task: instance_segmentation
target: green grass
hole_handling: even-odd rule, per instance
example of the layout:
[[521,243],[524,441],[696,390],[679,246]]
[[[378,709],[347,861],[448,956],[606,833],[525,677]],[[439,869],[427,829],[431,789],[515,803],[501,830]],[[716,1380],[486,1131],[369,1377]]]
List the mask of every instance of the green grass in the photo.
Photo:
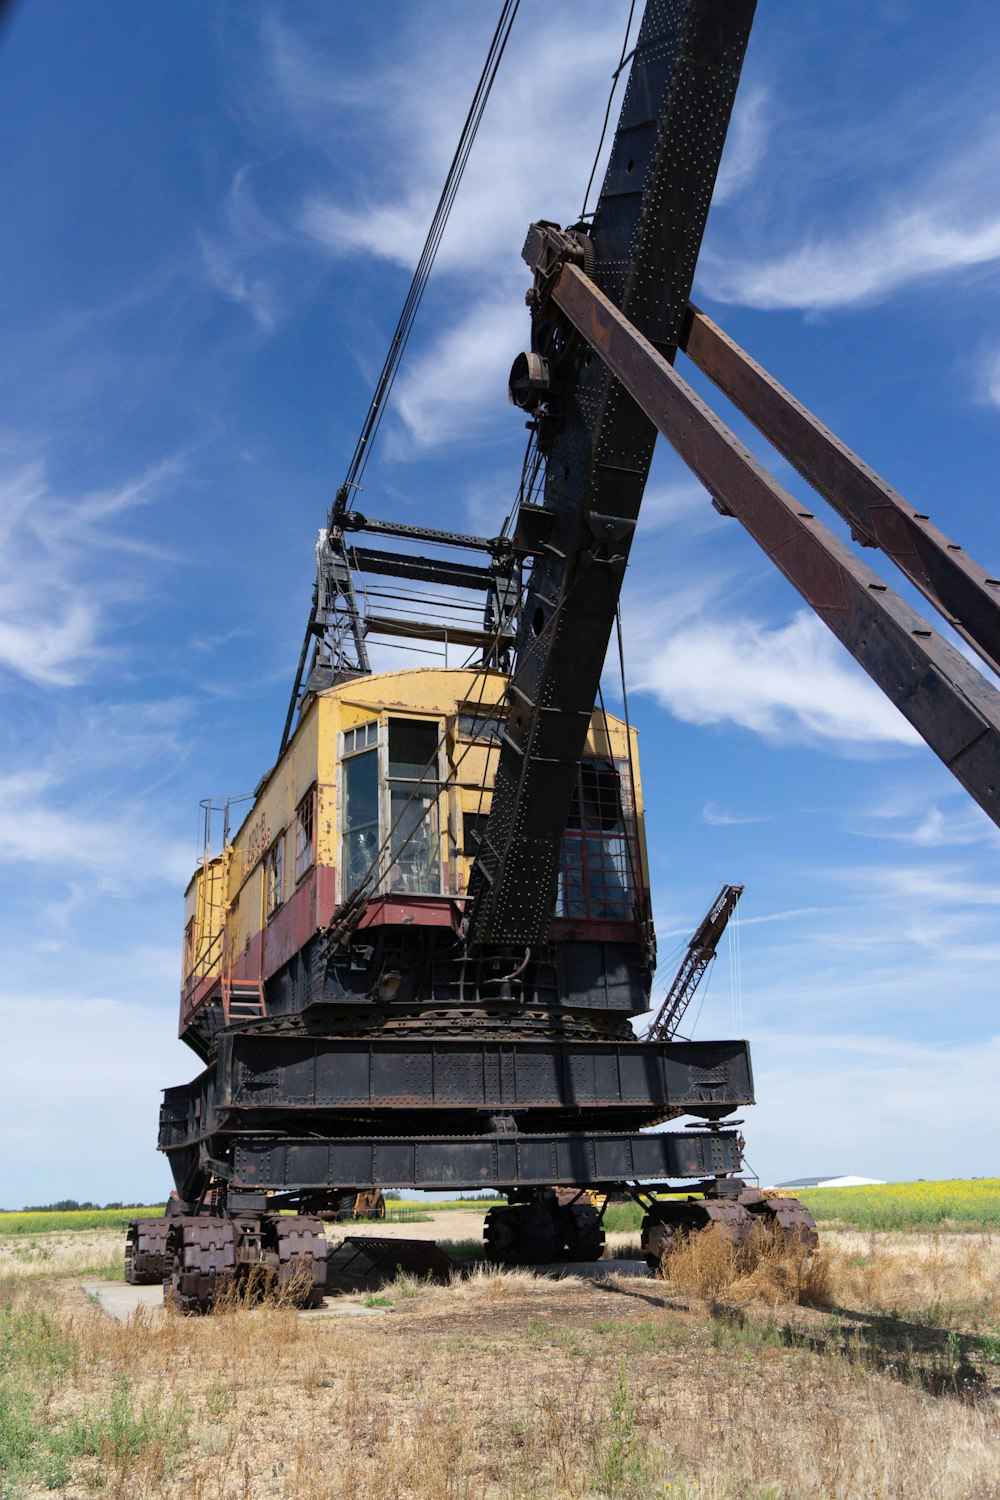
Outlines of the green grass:
[[801,1190],[794,1194],[810,1209],[819,1224],[835,1223],[860,1230],[895,1230],[932,1231],[940,1229],[990,1232],[1000,1230],[1000,1179],[949,1180]]
[[84,1210],[65,1212],[0,1212],[0,1239],[60,1232],[60,1233],[99,1230],[123,1233],[130,1220],[139,1217],[161,1217],[164,1211],[164,1204],[149,1207],[109,1210]]
[[101,1472],[119,1470],[154,1449],[161,1463],[183,1450],[187,1442],[187,1410],[176,1403],[166,1407],[138,1402],[127,1380],[119,1378],[105,1401],[88,1403],[68,1415],[53,1414],[53,1396],[69,1381],[81,1362],[81,1350],[75,1338],[57,1325],[39,1300],[24,1297],[5,1301],[0,1307],[0,1498],[10,1500],[36,1484],[59,1489],[70,1481],[75,1460],[95,1459]]
[[639,1230],[644,1214],[642,1207],[635,1203],[609,1203],[605,1210],[603,1220],[605,1231],[609,1233],[627,1233]]

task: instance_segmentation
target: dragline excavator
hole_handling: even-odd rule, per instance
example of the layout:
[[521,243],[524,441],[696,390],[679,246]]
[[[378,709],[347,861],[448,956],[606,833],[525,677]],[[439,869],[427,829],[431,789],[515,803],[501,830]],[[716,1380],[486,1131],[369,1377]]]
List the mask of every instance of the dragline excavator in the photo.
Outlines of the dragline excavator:
[[[484,1233],[491,1260],[525,1263],[599,1256],[604,1233],[589,1191],[628,1192],[646,1207],[642,1248],[653,1263],[688,1229],[711,1225],[737,1241],[757,1222],[812,1244],[813,1221],[795,1200],[768,1200],[743,1182],[738,1110],[754,1101],[746,1041],[636,1037],[630,1021],[648,1011],[655,960],[636,735],[628,722],[604,712],[598,690],[658,430],[702,479],[717,508],[742,524],[995,820],[998,816],[1000,693],[769,475],[672,368],[683,349],[851,524],[863,544],[881,546],[991,665],[1000,659],[996,580],[986,575],[868,469],[690,303],[692,281],[754,12],[754,0],[648,0],[595,213],[566,229],[542,219],[529,227],[531,346],[512,368],[509,399],[527,413],[530,442],[515,515],[495,536],[473,536],[369,518],[343,485],[319,542],[317,590],[280,754],[236,832],[206,852],[187,890],[180,1034],[204,1064],[194,1081],[165,1091],[159,1137],[177,1185],[171,1218],[132,1224],[126,1266],[131,1280],[160,1279],[179,1308],[205,1309],[223,1284],[265,1264],[305,1302],[323,1296],[326,1248],[320,1217],[350,1193],[388,1188],[497,1189],[508,1200],[488,1212]],[[373,673],[369,640],[431,640],[472,653],[463,666]],[[425,616],[401,617],[395,604],[414,585]],[[649,1129],[688,1116],[688,1129]]]

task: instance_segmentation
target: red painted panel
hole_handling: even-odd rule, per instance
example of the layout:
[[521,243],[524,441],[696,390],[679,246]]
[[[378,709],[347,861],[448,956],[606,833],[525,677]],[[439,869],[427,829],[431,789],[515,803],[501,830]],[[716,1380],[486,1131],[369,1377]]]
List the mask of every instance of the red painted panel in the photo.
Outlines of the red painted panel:
[[335,868],[321,865],[316,869],[317,885],[317,894],[316,911],[318,926],[327,926],[331,920],[337,904],[337,872]]
[[554,942],[567,940],[624,943],[642,942],[641,934],[633,922],[626,920],[602,920],[578,918],[553,918],[549,934]]
[[359,929],[383,925],[424,925],[451,928],[457,935],[461,922],[461,912],[456,903],[446,896],[418,896],[394,895],[380,897],[370,904],[358,925]]
[[265,924],[263,977],[270,977],[301,949],[317,929],[317,873],[315,867],[301,882],[293,894]]
[[234,980],[256,981],[260,978],[262,970],[264,939],[264,934],[258,931],[250,940],[244,952],[234,960],[232,967],[232,973]]

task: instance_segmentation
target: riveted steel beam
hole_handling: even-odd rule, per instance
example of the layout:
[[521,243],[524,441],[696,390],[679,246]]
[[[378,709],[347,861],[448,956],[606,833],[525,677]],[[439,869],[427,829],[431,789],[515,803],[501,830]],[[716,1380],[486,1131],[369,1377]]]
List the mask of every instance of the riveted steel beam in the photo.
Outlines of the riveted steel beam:
[[491,569],[444,559],[421,557],[360,547],[349,547],[348,556],[352,566],[362,571],[432,583],[448,589],[490,590],[495,586],[496,578]]
[[514,637],[509,631],[492,632],[434,621],[406,619],[391,616],[368,613],[364,623],[366,636],[384,635],[414,640],[433,641],[479,649],[489,652],[512,644]]
[[707,316],[691,306],[680,344],[688,356],[850,525],[856,540],[887,555],[994,672],[1000,673],[1000,583],[882,479]]
[[247,1136],[235,1140],[230,1187],[246,1190],[271,1191],[337,1188],[410,1187],[438,1190],[453,1188],[576,1185],[661,1178],[704,1178],[738,1171],[741,1159],[739,1139],[734,1131],[615,1134],[592,1133],[445,1137],[275,1138]]
[[774,563],[993,820],[1000,825],[1000,692],[778,483],[651,344],[579,269],[566,263],[552,284],[552,298],[705,486],[722,512],[736,516]]

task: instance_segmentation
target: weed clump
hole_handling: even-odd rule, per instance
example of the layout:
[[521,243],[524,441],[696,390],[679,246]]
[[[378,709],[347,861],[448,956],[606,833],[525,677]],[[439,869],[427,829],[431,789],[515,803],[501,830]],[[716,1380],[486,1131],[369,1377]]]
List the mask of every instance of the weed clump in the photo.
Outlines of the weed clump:
[[678,1290],[706,1301],[723,1300],[740,1304],[760,1303],[776,1306],[788,1303],[823,1307],[829,1300],[831,1289],[831,1261],[824,1251],[814,1251],[797,1239],[788,1240],[765,1225],[756,1223],[742,1243],[735,1244],[711,1226],[688,1234],[663,1258],[662,1274]]

